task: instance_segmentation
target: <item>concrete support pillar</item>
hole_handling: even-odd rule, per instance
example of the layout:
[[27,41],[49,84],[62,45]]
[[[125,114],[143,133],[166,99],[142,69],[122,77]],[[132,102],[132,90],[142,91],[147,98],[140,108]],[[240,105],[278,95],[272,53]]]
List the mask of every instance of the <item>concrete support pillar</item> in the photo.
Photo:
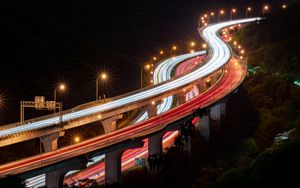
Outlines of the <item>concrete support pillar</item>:
[[212,120],[217,121],[219,124],[221,120],[221,106],[222,105],[218,104],[214,106],[210,109],[210,115]]
[[163,102],[161,101],[156,101],[152,103],[151,101],[151,103],[147,105],[147,109],[148,117],[149,118],[153,117],[157,115],[157,109],[158,105],[159,105]]
[[200,82],[197,83],[197,85],[199,92],[200,93],[204,92],[206,90],[204,80],[202,79],[198,81]]
[[67,174],[69,171],[76,170],[80,170],[86,168],[87,163],[86,160],[82,160],[80,161],[76,161],[76,163],[66,167],[59,169],[56,170],[52,172],[46,173],[46,187],[49,188],[61,188],[63,187],[63,183],[66,172]]
[[211,85],[214,85],[215,84],[217,80],[217,77],[214,73],[211,77]]
[[162,143],[163,133],[158,133],[154,135],[153,135],[148,138],[148,153],[149,157],[151,155],[158,154],[162,154]]
[[226,115],[226,103],[224,102],[220,104],[220,109],[221,117],[225,117]]
[[209,114],[208,114],[206,115],[205,115],[199,118],[199,129],[201,134],[207,142],[208,140],[209,142],[210,136],[210,121],[209,123],[210,119]]
[[192,139],[190,135],[189,134],[187,141],[186,145],[185,143],[183,150],[184,149],[186,152],[187,150],[188,156],[191,156],[192,144]]
[[182,104],[186,102],[186,93],[185,92],[181,92],[176,95],[177,99],[177,105],[178,105]]
[[147,107],[148,118],[149,118],[153,117],[157,115],[157,105],[153,104],[149,104]]
[[101,122],[104,128],[105,133],[107,133],[115,131],[117,128],[116,122],[117,120],[122,118],[123,116],[123,114],[119,114],[119,115],[114,116],[110,118],[103,120]]
[[57,141],[59,137],[64,135],[64,131],[60,131],[62,132],[57,132],[47,135],[40,137],[40,139],[43,145],[45,152],[48,152],[53,151],[57,149]]
[[110,185],[108,184],[121,183],[121,159],[122,155],[125,150],[130,149],[141,147],[143,147],[144,142],[139,141],[129,145],[125,145],[124,147],[117,149],[109,153],[105,154],[105,184]]

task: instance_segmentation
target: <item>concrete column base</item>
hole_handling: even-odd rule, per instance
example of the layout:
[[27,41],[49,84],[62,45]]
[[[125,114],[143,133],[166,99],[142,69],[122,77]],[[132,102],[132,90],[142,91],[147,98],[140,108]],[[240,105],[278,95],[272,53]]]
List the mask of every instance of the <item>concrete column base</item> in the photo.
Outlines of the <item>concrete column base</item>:
[[186,102],[186,93],[185,92],[181,92],[176,95],[177,101],[177,105],[180,105]]
[[203,80],[202,79],[198,81],[200,82],[197,83],[197,87],[199,91],[199,93],[201,93],[205,91],[205,88],[206,86]]
[[192,139],[190,135],[188,137],[188,141],[187,142],[184,146],[183,150],[186,151],[187,151],[189,157],[190,155],[191,157],[192,145]]
[[162,154],[162,139],[164,134],[162,133],[158,133],[154,135],[153,135],[148,138],[148,153],[149,157],[151,155],[158,154]]
[[77,163],[67,167],[60,169],[58,169],[52,172],[46,173],[46,187],[49,188],[61,188],[63,187],[63,183],[65,174],[69,172],[69,171],[76,170],[80,170],[86,168],[87,162],[85,161],[80,161],[82,162],[77,162]]
[[142,147],[144,143],[140,141],[138,141],[131,144],[115,150],[109,153],[105,154],[105,184],[108,185],[116,183],[121,183],[121,158],[124,151],[128,149],[132,149]]
[[59,137],[64,135],[64,131],[60,131],[62,132],[57,132],[47,135],[40,137],[40,141],[42,142],[45,152],[48,152],[53,151],[57,149],[57,141]]
[[214,106],[213,106],[210,111],[210,115],[211,119],[218,122],[219,124],[221,120],[221,106],[222,105],[218,104]]
[[115,131],[117,128],[116,122],[117,120],[122,118],[123,116],[123,114],[119,114],[119,115],[114,116],[110,118],[103,120],[101,122],[103,126],[105,133],[107,133]]
[[148,118],[149,118],[153,117],[157,115],[157,111],[158,105],[159,105],[163,102],[161,100],[159,101],[155,101],[153,105],[153,103],[148,104],[147,107]]
[[199,127],[200,133],[204,138],[207,141],[209,141],[210,137],[210,119],[209,115],[204,115],[203,117],[199,118]]
[[225,102],[220,104],[220,109],[221,117],[225,117],[226,115],[226,103]]

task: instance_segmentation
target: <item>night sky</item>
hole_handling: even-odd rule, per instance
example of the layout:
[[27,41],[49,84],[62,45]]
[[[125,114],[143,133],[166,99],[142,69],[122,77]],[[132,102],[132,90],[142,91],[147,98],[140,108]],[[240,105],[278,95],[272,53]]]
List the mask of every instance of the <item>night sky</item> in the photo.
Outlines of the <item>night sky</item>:
[[[109,1],[91,0],[87,1],[71,0],[41,0],[31,1],[1,0],[0,5],[0,19],[1,71],[0,90],[5,100],[0,112],[0,124],[19,121],[19,100],[33,100],[35,95],[45,95],[47,100],[52,100],[54,87],[60,81],[66,81],[68,85],[67,92],[63,95],[58,95],[58,100],[63,101],[64,109],[70,108],[82,103],[94,100],[95,96],[95,79],[98,71],[104,68],[111,72],[111,79],[108,86],[101,87],[101,93],[105,93],[108,98],[137,89],[140,85],[140,64],[147,62],[162,49],[166,50],[172,45],[182,41],[201,40],[196,29],[199,16],[206,11],[215,11],[221,8],[244,7],[248,5],[260,7],[265,1],[232,1],[210,0],[206,1],[194,0],[150,0],[146,1],[136,0],[115,0]],[[26,117],[27,118],[47,113],[43,112],[30,111]]]

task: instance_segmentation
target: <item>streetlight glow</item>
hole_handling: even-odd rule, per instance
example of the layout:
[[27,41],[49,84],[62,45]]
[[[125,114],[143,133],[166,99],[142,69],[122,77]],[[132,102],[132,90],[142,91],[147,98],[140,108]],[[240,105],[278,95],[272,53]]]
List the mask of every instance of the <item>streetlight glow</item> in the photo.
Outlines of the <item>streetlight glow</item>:
[[59,89],[62,91],[65,90],[66,87],[65,84],[64,85],[63,83],[59,85]]
[[285,5],[284,3],[281,8],[284,9],[288,8],[287,7],[286,3]]
[[178,47],[174,45],[172,48],[172,50],[176,50],[177,48]]
[[153,57],[154,62],[156,60],[158,59],[155,57]]
[[214,16],[214,12],[211,12],[210,15],[213,16]]
[[218,23],[220,20],[220,13],[222,15],[226,12],[222,9],[218,12]]
[[245,14],[247,15],[245,16],[247,19],[248,15],[248,11],[249,13],[253,10],[252,9],[249,5],[249,7],[247,7]]
[[232,14],[235,14],[236,13],[236,9],[234,8],[233,8],[230,13],[230,20],[232,20]]
[[164,51],[161,50],[160,53],[161,55],[164,54]]
[[108,79],[107,78],[107,74],[106,73],[102,73],[101,75],[101,79],[104,80]]
[[207,48],[207,44],[205,43],[203,43],[202,46],[202,48],[206,49]]
[[266,4],[264,7],[264,10],[268,10],[269,8],[268,4],[267,6]]
[[146,70],[148,70],[152,67],[151,66],[150,64],[146,64],[145,67]]
[[77,135],[74,139],[75,143],[77,143],[81,140],[80,139]]
[[264,17],[265,11],[267,11],[269,10],[269,6],[268,5],[264,5],[262,14],[263,14]]
[[99,100],[99,80],[106,81],[108,78],[108,74],[105,72],[103,72],[99,74],[98,75],[96,79],[96,100]]
[[[61,91],[65,91],[66,87],[67,86],[63,83],[61,83],[55,87],[53,95],[53,100],[56,104],[57,98],[57,90]],[[54,108],[54,114],[56,112],[56,108]]]
[[195,42],[191,42],[190,44],[193,48],[195,46]]

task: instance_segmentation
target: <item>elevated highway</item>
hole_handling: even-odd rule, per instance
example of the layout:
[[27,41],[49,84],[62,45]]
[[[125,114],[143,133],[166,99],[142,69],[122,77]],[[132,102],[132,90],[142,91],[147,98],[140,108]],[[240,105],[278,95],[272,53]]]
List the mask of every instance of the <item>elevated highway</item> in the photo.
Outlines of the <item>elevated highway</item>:
[[[204,92],[199,96],[194,99],[158,116],[153,117],[147,120],[106,134],[83,142],[78,144],[43,154],[7,164],[0,166],[0,177],[9,174],[17,174],[24,173],[28,171],[36,171],[40,169],[45,169],[53,165],[89,154],[89,158],[107,152],[107,148],[120,143],[128,142],[131,140],[141,140],[151,135],[164,129],[171,124],[180,124],[192,118],[190,114],[192,113],[193,109],[201,107],[201,108],[208,107],[219,101],[237,88],[246,76],[246,72],[244,64],[234,57],[229,61],[232,55],[230,49],[218,36],[218,31],[223,28],[232,25],[256,21],[260,18],[252,18],[250,19],[237,20],[211,25],[201,30],[201,33],[208,44],[210,49],[208,57],[204,65],[190,73],[152,87],[144,91],[127,96],[116,100],[109,103],[67,114],[61,116],[61,121],[65,122],[75,117],[79,114],[86,115],[102,112],[106,109],[111,110],[116,103],[115,101],[119,101],[118,105],[125,103],[124,98],[130,99],[134,96],[136,101],[140,101],[144,97],[158,100],[158,95],[165,97],[179,92],[188,85],[196,84],[199,80],[211,75],[217,72],[221,72],[221,76],[211,89]],[[44,124],[44,128],[50,125]],[[169,95],[162,95],[167,92]],[[8,133],[1,132],[5,135]],[[40,128],[43,126],[36,126]]]

